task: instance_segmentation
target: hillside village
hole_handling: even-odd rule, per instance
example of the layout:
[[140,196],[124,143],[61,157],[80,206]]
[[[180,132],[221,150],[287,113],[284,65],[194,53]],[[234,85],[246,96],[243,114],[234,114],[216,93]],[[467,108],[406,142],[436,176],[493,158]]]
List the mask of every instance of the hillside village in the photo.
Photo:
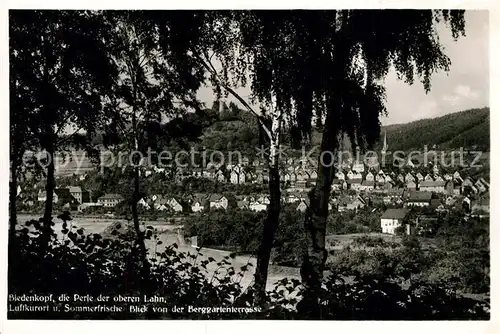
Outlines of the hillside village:
[[13,10],[9,10],[9,201],[7,293],[7,319],[100,320],[320,320],[487,320],[491,318],[490,133],[488,37],[488,10],[441,9],[236,10]]
[[[380,213],[380,229],[382,233],[395,234],[398,227],[402,225],[411,208],[426,208],[434,212],[443,212],[453,208],[460,208],[471,214],[489,215],[489,182],[483,177],[472,177],[467,174],[467,170],[451,170],[431,163],[427,166],[416,168],[410,159],[404,168],[388,170],[365,159],[365,162],[348,160],[344,161],[334,177],[329,208],[330,212],[341,212],[362,210],[377,206],[386,210]],[[244,157],[240,163],[235,165],[218,166],[209,163],[205,168],[177,168],[174,174],[163,168],[143,168],[142,172],[147,180],[162,174],[170,182],[183,183],[192,180],[207,180],[221,185],[226,184],[232,186],[233,192],[219,193],[199,192],[179,194],[151,193],[139,200],[139,206],[146,214],[153,211],[162,214],[174,215],[199,214],[209,210],[228,210],[231,206],[235,209],[257,211],[266,211],[270,200],[265,187],[270,178],[265,163]],[[308,192],[315,183],[317,176],[316,167],[303,160],[290,158],[286,160],[280,173],[283,203],[292,206],[299,211],[304,212],[308,205]],[[107,193],[92,201],[89,191],[78,185],[56,188],[53,201],[63,207],[78,211],[83,214],[98,211],[112,216],[116,207],[125,200],[123,194]],[[35,202],[42,203],[46,200],[46,192],[39,188],[34,199],[24,201],[27,206],[34,206]],[[260,193],[239,194],[239,189],[249,185],[258,185],[264,190]],[[87,173],[77,176],[84,186]],[[388,149],[387,139],[384,135],[383,153]],[[19,189],[20,195],[29,197],[29,191]]]

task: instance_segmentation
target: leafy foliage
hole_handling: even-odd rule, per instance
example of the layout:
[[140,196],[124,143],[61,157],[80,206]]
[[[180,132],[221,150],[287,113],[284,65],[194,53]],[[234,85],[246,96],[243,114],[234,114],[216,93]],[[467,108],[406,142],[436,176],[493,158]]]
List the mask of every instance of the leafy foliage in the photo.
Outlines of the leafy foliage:
[[[74,311],[64,312],[45,312],[28,313],[9,311],[8,318],[21,319],[37,317],[55,319],[302,319],[295,309],[297,302],[301,298],[302,288],[299,280],[286,278],[279,281],[268,291],[263,305],[254,305],[252,286],[244,290],[240,284],[242,277],[250,267],[231,268],[228,255],[220,261],[210,258],[203,260],[197,259],[203,254],[203,248],[187,254],[178,252],[175,244],[166,246],[164,251],[150,254],[151,272],[148,286],[141,284],[141,258],[135,237],[117,233],[114,239],[104,238],[98,234],[87,235],[84,230],[73,227],[69,215],[63,214],[57,218],[63,220],[62,236],[52,235],[48,250],[42,254],[40,241],[41,221],[29,221],[17,234],[18,248],[13,250],[18,260],[9,265],[9,294],[20,294],[35,291],[39,294],[87,294],[96,298],[100,295],[132,297],[155,296],[164,298],[163,302],[151,302],[147,313],[112,312],[84,313]],[[482,302],[459,296],[436,285],[415,284],[405,288],[382,278],[364,277],[346,280],[335,273],[325,279],[321,301],[322,319],[352,320],[385,319],[431,320],[444,319],[489,319],[489,301]],[[247,313],[191,312],[172,312],[172,308],[185,305],[196,307],[246,307],[255,310]],[[107,306],[116,305],[126,309],[135,303],[128,301],[111,301],[100,303]],[[146,227],[146,237],[160,245],[153,227]],[[64,307],[64,302],[55,301],[54,306]],[[154,312],[153,307],[162,308],[163,312]],[[218,269],[214,272],[208,270],[209,265]]]
[[464,219],[463,215],[452,214],[440,219],[437,226],[436,237],[429,239],[421,239],[414,236],[404,236],[400,244],[390,244],[385,241],[371,238],[359,238],[355,240],[345,249],[333,255],[330,266],[333,270],[347,276],[383,278],[402,283],[419,283],[445,285],[450,288],[466,293],[475,293],[480,294],[489,292],[489,243],[488,220],[482,219]]

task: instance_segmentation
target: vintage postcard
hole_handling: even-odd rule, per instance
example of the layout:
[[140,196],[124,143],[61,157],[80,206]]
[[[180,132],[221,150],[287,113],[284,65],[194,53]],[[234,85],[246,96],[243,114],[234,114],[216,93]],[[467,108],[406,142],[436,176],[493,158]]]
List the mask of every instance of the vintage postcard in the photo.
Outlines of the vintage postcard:
[[5,317],[9,320],[490,320],[490,194],[494,187],[490,175],[490,11],[482,9],[376,9],[266,10],[8,9],[9,167],[7,285]]

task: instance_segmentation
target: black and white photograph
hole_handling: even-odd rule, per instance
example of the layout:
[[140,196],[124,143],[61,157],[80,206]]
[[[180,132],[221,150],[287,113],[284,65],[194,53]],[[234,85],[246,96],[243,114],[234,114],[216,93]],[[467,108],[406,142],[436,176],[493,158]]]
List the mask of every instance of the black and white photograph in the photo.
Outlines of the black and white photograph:
[[8,90],[9,160],[8,223],[4,228],[8,247],[7,262],[6,319],[16,320],[490,320],[490,82],[490,12],[486,9],[319,9],[131,10],[8,9]]

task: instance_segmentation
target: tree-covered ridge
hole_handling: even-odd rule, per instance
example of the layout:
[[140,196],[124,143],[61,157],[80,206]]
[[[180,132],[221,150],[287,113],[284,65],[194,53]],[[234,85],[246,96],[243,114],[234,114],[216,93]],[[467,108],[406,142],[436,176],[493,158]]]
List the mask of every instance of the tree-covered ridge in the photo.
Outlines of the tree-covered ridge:
[[[426,145],[431,148],[435,145],[442,149],[454,149],[462,147],[469,149],[475,148],[479,150],[489,151],[490,147],[490,111],[489,107],[478,109],[470,109],[435,118],[418,120],[408,123],[390,125],[382,128],[382,134],[386,129],[389,151],[401,150],[406,151],[414,149],[422,149]],[[203,147],[216,150],[239,150],[243,153],[251,153],[260,143],[256,133],[258,126],[255,121],[251,122],[251,115],[245,111],[237,109],[236,105],[231,103],[235,111],[235,115],[231,117],[220,114],[212,113],[211,122],[207,122],[201,131],[199,144]],[[321,129],[316,129],[312,132],[311,145],[319,145],[321,138]],[[284,145],[291,145],[291,137],[284,135]],[[343,149],[351,148],[350,141],[346,138]],[[383,135],[380,142],[376,144],[375,149],[382,148]]]
[[[467,148],[471,148],[475,146],[480,150],[489,151],[490,145],[490,111],[489,107],[478,109],[472,109],[450,114],[436,118],[419,120],[410,123],[390,125],[385,127],[390,151],[401,150],[422,149],[424,144],[432,147],[434,144],[443,149],[449,148],[454,149],[462,147]],[[378,146],[382,145],[381,141]]]

